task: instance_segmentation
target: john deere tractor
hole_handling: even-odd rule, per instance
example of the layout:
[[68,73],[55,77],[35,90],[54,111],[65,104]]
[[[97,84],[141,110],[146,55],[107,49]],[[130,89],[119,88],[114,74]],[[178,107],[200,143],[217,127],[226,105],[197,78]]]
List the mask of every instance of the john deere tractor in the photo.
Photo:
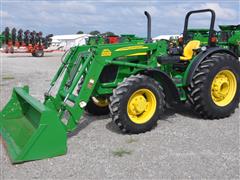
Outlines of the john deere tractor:
[[[217,45],[224,48],[228,49],[232,51],[240,57],[240,25],[219,25],[220,31],[214,31],[215,36],[217,39]],[[188,29],[188,38],[192,40],[199,40],[201,43],[201,45],[206,45],[208,44],[209,30],[210,29]]]
[[137,37],[133,34],[122,34],[120,37],[116,35],[112,36],[106,36],[100,35],[92,36],[88,38],[86,44],[89,45],[93,45],[108,44],[123,43],[127,42],[136,43],[144,43],[144,38]]
[[221,25],[218,27],[222,30],[218,32],[218,40],[219,45],[220,45],[225,48],[229,49],[235,53],[240,57],[240,24],[236,25]]
[[[151,37],[151,18],[148,12],[144,12],[148,20],[148,30],[146,42],[139,43],[128,42],[113,44],[88,45],[73,47],[65,57],[60,67],[51,82],[49,90],[45,94],[45,99],[43,103],[29,95],[28,86],[14,88],[12,96],[10,100],[0,113],[0,126],[1,134],[6,143],[7,149],[13,163],[46,158],[65,154],[67,150],[67,133],[76,129],[84,111],[98,115],[110,113],[113,121],[124,133],[142,133],[152,129],[163,114],[166,106],[181,106],[185,101],[190,101],[196,113],[203,118],[216,119],[227,117],[232,114],[239,104],[240,92],[240,66],[237,55],[231,51],[217,46],[213,33],[215,14],[213,10],[206,9],[188,12],[185,19],[182,47],[173,50],[165,40],[153,43]],[[211,13],[212,17],[207,45],[202,46],[200,41],[187,39],[189,17],[196,13]],[[54,92],[55,87],[59,90]]]

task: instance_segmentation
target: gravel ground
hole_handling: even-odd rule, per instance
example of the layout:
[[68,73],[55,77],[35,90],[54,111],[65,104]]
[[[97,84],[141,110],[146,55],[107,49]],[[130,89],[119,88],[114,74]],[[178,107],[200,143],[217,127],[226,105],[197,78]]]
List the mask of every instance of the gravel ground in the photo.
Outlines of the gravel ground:
[[[158,126],[151,131],[143,134],[135,135],[123,135],[115,127],[108,116],[100,116],[100,117],[85,115],[82,120],[77,131],[68,138],[68,151],[66,155],[49,159],[34,161],[16,165],[11,165],[5,149],[0,142],[0,151],[1,155],[0,164],[0,179],[31,179],[35,178],[44,179],[48,178],[63,179],[147,179],[186,179],[190,178],[198,179],[202,178],[213,179],[239,179],[239,109],[229,118],[218,120],[204,120],[196,118],[189,110],[188,107],[180,107],[178,111],[168,111],[166,116],[158,122]],[[42,100],[44,92],[48,89],[49,82],[60,64],[61,53],[50,53],[42,58],[35,58],[28,54],[15,54],[9,55],[1,54],[1,78],[0,82],[1,108],[5,105],[9,98],[13,87],[28,84],[30,87],[30,94],[35,97]]]

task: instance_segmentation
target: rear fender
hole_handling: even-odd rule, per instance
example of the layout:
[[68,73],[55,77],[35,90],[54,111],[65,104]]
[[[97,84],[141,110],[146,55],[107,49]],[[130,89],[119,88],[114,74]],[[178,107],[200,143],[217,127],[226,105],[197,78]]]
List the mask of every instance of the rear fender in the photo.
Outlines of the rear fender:
[[237,58],[239,57],[233,52],[227,49],[222,48],[218,47],[213,47],[201,52],[193,59],[185,72],[183,82],[184,85],[187,86],[190,84],[194,75],[194,73],[202,61],[206,58],[213,55],[214,54],[220,53],[224,54],[228,54],[233,56]]

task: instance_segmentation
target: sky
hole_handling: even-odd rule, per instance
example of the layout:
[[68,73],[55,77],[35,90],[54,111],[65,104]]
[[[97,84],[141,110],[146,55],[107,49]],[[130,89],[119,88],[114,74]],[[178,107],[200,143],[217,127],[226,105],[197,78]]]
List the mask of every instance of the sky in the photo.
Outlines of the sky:
[[[159,35],[178,34],[182,33],[183,30],[184,18],[187,12],[191,10],[210,8],[216,11],[216,21],[215,28],[216,30],[219,24],[240,24],[240,0],[182,0],[184,1],[176,0],[146,0],[120,0],[122,1],[113,0],[63,1],[53,0],[49,1],[23,0],[0,0],[1,32],[7,26],[11,28],[14,27],[18,29],[21,28],[24,30],[28,29],[30,30],[41,31],[45,34],[49,34],[51,33],[55,35],[66,34],[74,34],[80,30],[81,30],[85,33],[95,30],[102,32],[110,31],[119,34],[135,34],[139,36],[146,36],[146,18],[144,14],[145,9],[151,14],[152,20],[152,36],[154,37]],[[192,16],[190,23],[191,27],[208,27],[210,18],[209,14],[201,14]]]

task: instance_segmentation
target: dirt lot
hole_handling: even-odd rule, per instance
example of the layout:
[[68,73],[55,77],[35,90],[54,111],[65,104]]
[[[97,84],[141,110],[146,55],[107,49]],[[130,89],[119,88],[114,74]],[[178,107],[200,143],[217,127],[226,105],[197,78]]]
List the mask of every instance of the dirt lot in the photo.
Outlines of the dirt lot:
[[[77,177],[83,179],[161,179],[165,178],[182,179],[193,178],[198,179],[202,178],[215,179],[239,179],[239,116],[240,111],[239,109],[229,118],[218,120],[204,120],[196,118],[186,107],[179,107],[178,112],[174,111],[168,111],[166,117],[159,121],[158,126],[151,131],[143,134],[135,135],[123,135],[115,127],[108,116],[100,116],[100,117],[85,115],[77,131],[68,140],[68,153],[63,156],[50,159],[29,162],[17,165],[12,165],[1,142],[0,147],[1,158],[0,161],[0,179],[30,179],[37,178],[44,179],[48,178],[67,179],[76,179]],[[48,89],[49,82],[60,64],[61,53],[50,53],[42,58],[35,58],[28,54],[15,54],[9,55],[1,54],[1,78],[0,82],[1,104],[1,108],[5,105],[9,98],[13,87],[28,84],[30,87],[30,94],[35,97],[42,100],[44,92]]]

